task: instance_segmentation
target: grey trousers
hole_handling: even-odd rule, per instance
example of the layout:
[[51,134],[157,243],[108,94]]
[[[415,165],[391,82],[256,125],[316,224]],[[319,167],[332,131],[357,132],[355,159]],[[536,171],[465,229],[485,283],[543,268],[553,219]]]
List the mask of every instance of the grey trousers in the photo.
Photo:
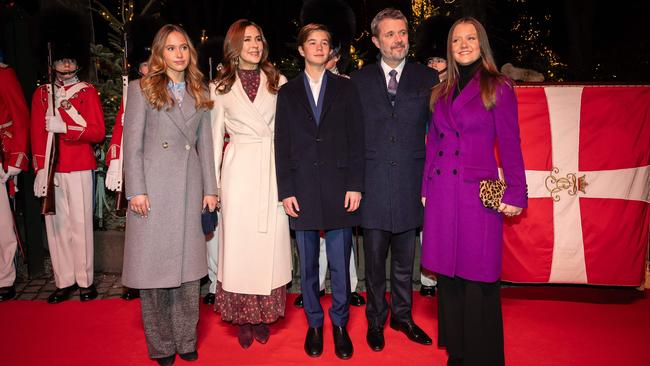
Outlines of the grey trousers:
[[162,358],[178,353],[188,353],[196,350],[197,336],[197,326],[199,318],[199,305],[200,289],[199,280],[184,283],[178,288],[150,289],[140,289],[142,317],[147,345],[150,358]]

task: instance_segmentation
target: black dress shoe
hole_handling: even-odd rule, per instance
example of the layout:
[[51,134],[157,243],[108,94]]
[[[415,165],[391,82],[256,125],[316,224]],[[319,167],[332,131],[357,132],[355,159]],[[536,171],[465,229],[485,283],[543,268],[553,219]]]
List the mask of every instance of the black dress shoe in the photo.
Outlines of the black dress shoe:
[[173,355],[161,358],[156,358],[155,360],[157,361],[159,365],[164,366],[170,366],[174,364],[175,360],[175,354],[173,354]]
[[394,329],[402,332],[407,335],[408,339],[414,342],[424,345],[431,345],[432,341],[430,337],[419,327],[411,320],[405,321],[400,322],[391,318],[390,323],[390,327]]
[[13,299],[16,295],[15,287],[13,284],[12,286],[4,287],[0,288],[0,302],[9,300]]
[[203,300],[203,302],[204,304],[209,305],[213,305],[215,302],[215,294],[211,293],[207,293]]
[[336,356],[342,359],[348,359],[352,357],[353,351],[353,346],[350,338],[345,327],[339,326],[333,326],[333,336],[334,340],[335,352]]
[[294,301],[294,306],[295,306],[299,308],[303,308],[303,297],[301,293]]
[[194,361],[198,359],[198,353],[197,351],[193,351],[193,352],[179,354],[179,357],[184,360],[187,361]]
[[383,327],[369,327],[367,332],[366,339],[369,346],[372,350],[378,352],[384,349],[385,343],[383,331]]
[[98,293],[94,284],[86,288],[80,287],[79,290],[80,301],[85,302],[85,301],[89,301],[94,299],[98,297]]
[[436,286],[429,286],[421,285],[420,291],[419,291],[421,296],[428,297],[434,297],[436,293]]
[[50,304],[54,304],[62,302],[68,300],[74,291],[78,288],[76,284],[73,285],[68,287],[62,288],[58,288],[48,297],[47,302]]
[[135,299],[140,298],[140,291],[137,289],[130,288],[126,288],[126,290],[121,296],[122,299],[129,301]]
[[356,292],[351,292],[350,299],[350,305],[358,307],[365,305],[366,303],[365,299],[359,294]]
[[321,355],[323,350],[323,326],[315,328],[313,327],[309,327],[307,333],[304,346],[304,349],[308,356],[313,357],[317,357]]

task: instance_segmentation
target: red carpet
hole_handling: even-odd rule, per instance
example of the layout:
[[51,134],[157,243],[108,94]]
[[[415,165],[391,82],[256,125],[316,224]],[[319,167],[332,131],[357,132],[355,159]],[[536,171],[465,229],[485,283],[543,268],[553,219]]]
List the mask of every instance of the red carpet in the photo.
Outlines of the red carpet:
[[[650,296],[633,290],[561,287],[504,288],[503,301],[507,365],[516,366],[613,365],[638,366],[650,364],[650,355],[647,351],[650,344]],[[115,299],[83,303],[72,301],[58,305],[50,305],[40,301],[13,301],[0,304],[0,345],[2,365],[155,365],[148,359],[141,323],[138,301],[131,302]],[[334,354],[330,328],[326,318],[324,355],[312,360],[302,351],[306,322],[302,311],[288,304],[286,318],[273,326],[269,343],[265,345],[255,344],[247,350],[241,349],[235,337],[236,328],[224,323],[206,306],[202,304],[199,331],[199,359],[194,365],[390,365],[444,365],[446,361],[445,351],[434,346],[422,346],[409,342],[406,337],[387,327],[385,332],[387,345],[383,352],[375,353],[369,350],[365,341],[366,322],[363,308],[352,308],[349,329],[355,348],[353,359],[346,361],[338,360]],[[414,294],[414,315],[417,323],[436,340],[436,301]],[[325,309],[329,306],[330,296],[323,298]],[[190,364],[177,358],[177,365]],[[291,305],[295,294],[286,302]]]

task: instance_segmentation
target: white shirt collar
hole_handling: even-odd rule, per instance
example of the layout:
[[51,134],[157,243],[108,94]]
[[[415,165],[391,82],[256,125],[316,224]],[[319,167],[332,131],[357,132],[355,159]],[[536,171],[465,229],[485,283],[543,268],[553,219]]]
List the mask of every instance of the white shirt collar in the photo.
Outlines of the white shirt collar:
[[305,71],[304,73],[307,78],[314,99],[315,105],[318,105],[318,101],[320,96],[320,92],[323,79],[326,70],[323,70],[323,71],[320,76],[317,80],[312,80],[308,73]]
[[[389,73],[393,68],[386,64],[382,56],[380,63],[381,67],[386,79],[387,85],[390,78]],[[406,58],[402,60],[398,66],[394,68],[397,72],[396,78],[399,83],[406,61]]]

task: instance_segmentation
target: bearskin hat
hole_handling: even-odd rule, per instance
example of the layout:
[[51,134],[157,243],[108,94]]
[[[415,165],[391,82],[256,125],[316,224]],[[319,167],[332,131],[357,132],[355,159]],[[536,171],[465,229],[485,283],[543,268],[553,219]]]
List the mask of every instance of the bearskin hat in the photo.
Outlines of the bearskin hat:
[[447,40],[449,31],[455,20],[446,16],[432,16],[425,20],[418,26],[415,37],[415,56],[418,61],[426,63],[427,59],[434,57],[447,58]]
[[313,23],[323,24],[328,28],[332,36],[332,47],[346,47],[351,43],[356,31],[356,19],[355,14],[351,7],[344,1],[340,0],[305,0],[300,15],[300,20],[302,25]]
[[152,15],[150,16],[143,16],[135,17],[125,25],[125,30],[127,42],[127,58],[129,65],[129,75],[137,79],[140,64],[147,61],[151,54],[151,48],[153,39],[158,31],[165,23],[159,16]]
[[65,7],[58,6],[46,9],[38,19],[38,28],[36,45],[37,49],[35,53],[44,65],[48,56],[48,43],[51,43],[52,53],[52,62],[63,59],[75,59],[79,68],[83,68],[88,65],[90,53],[90,27],[88,23],[80,13],[72,9]]

